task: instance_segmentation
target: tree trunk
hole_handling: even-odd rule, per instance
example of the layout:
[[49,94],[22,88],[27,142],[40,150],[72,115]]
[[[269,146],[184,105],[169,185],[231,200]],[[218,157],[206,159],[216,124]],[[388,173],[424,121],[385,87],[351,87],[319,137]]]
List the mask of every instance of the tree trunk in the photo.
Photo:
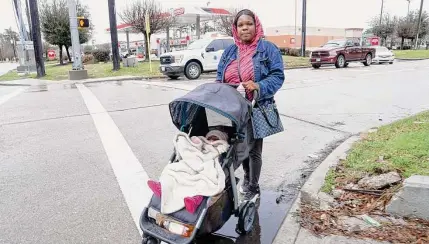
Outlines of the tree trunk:
[[61,65],[65,64],[63,63],[63,59],[62,56],[63,56],[62,53],[63,55],[62,45],[59,45],[59,53],[60,65]]
[[150,40],[151,34],[149,34],[149,40],[147,39],[147,35],[144,35],[145,39],[144,37],[145,47],[145,61],[149,61],[150,49]]
[[403,50],[404,46],[404,42],[405,38],[403,36],[401,39],[401,50]]
[[69,51],[69,47],[67,46],[65,46],[67,55],[69,62],[72,62]]

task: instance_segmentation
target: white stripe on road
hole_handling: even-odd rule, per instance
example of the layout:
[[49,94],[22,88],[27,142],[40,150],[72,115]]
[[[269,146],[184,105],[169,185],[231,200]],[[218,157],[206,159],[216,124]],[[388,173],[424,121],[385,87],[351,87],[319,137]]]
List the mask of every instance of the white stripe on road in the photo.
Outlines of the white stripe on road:
[[141,232],[139,225],[139,219],[144,207],[148,205],[152,194],[150,190],[147,186],[148,175],[147,174],[134,154],[123,136],[113,120],[99,101],[95,96],[88,88],[81,84],[76,84],[90,113],[103,145],[121,190],[138,230]]
[[7,102],[10,99],[18,95],[27,89],[28,88],[19,88],[15,90],[15,91],[0,97],[0,105],[2,105],[2,104]]

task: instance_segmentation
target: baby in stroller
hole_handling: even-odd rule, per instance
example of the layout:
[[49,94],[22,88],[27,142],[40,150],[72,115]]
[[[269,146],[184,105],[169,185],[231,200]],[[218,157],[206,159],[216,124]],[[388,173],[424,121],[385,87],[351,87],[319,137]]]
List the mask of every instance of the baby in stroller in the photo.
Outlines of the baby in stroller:
[[[253,200],[240,200],[237,187],[238,179],[235,175],[235,170],[248,154],[248,128],[251,123],[250,118],[251,104],[235,89],[225,84],[213,83],[207,83],[198,87],[184,96],[175,100],[169,104],[170,113],[173,123],[179,131],[174,141],[175,149],[170,159],[170,163],[165,167],[158,182],[149,180],[148,184],[154,193],[150,202],[144,209],[140,218],[140,227],[143,232],[143,244],[149,243],[158,244],[162,241],[173,244],[184,244],[193,243],[196,237],[213,233],[220,229],[229,219],[233,214],[238,220],[235,231],[241,235],[246,234],[252,230],[257,206]],[[208,119],[210,111],[221,116],[229,124],[210,124]]]
[[[213,155],[216,157],[220,156],[222,152],[224,152],[229,147],[228,142],[228,133],[224,132],[219,129],[213,128],[207,133],[205,137],[201,137],[193,136],[190,139],[194,146],[202,151],[205,144],[211,145],[216,147],[213,147],[218,150],[219,147],[215,145],[222,145],[223,147],[219,150],[217,155]],[[199,195],[194,196],[189,196],[184,198],[184,205],[186,210],[190,213],[194,214],[202,202],[204,197],[205,196]],[[148,180],[148,185],[156,197],[162,198],[162,187],[161,182],[152,180]]]

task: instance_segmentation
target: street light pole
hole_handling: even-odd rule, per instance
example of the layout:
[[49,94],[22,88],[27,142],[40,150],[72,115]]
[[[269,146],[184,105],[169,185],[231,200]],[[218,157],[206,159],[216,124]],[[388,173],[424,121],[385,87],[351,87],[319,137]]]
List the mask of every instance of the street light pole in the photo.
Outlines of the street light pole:
[[423,6],[424,0],[421,0],[421,2],[419,14],[418,23],[416,36],[415,49],[419,48],[418,47],[418,41],[420,28],[422,15]]
[[406,0],[408,3],[407,18],[408,18],[410,10],[410,1],[412,0]]
[[38,9],[38,5],[37,0],[33,0],[29,2],[30,13],[31,17],[32,35],[36,65],[37,73],[37,77],[41,77],[45,76],[45,68],[43,58],[43,53],[41,37],[40,30],[39,16]]
[[295,28],[294,33],[295,37],[294,35],[295,40],[294,45],[296,48],[297,33],[297,0],[295,0]]
[[301,56],[304,57],[305,57],[306,41],[306,12],[307,0],[303,0],[302,18],[302,27],[301,44]]
[[380,18],[379,23],[381,26],[383,13],[384,4],[384,0],[382,0],[381,9]]

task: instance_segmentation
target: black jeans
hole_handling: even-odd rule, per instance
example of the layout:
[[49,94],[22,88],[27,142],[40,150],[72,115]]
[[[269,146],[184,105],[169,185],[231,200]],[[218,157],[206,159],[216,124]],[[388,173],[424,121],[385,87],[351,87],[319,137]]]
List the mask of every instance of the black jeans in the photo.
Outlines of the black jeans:
[[255,188],[259,187],[259,180],[261,172],[262,164],[263,139],[252,139],[249,144],[249,157],[243,161],[242,166],[243,164],[243,169],[245,174],[244,177],[244,182],[249,182],[249,186],[253,188]]

